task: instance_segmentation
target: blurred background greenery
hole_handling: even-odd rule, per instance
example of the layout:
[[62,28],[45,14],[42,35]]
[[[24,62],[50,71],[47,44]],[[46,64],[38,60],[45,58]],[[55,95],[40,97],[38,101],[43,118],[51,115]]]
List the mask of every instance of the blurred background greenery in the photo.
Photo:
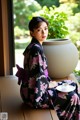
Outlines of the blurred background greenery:
[[[16,51],[18,48],[18,50],[20,49],[24,50],[29,43],[31,39],[29,34],[28,27],[29,20],[35,15],[36,15],[37,12],[38,16],[45,9],[44,15],[43,15],[45,18],[46,14],[46,13],[51,15],[55,12],[54,11],[60,12],[64,12],[67,16],[67,18],[68,19],[64,20],[67,28],[68,28],[69,33],[67,37],[71,39],[71,40],[76,46],[79,52],[79,56],[80,54],[80,0],[13,0],[13,11],[14,15],[13,13],[14,25],[14,37],[15,47]],[[53,18],[51,17],[50,21],[53,21]],[[75,72],[78,74],[76,71]],[[80,76],[80,71],[79,74]]]
[[[46,0],[13,0],[13,4],[14,20],[14,39],[17,40],[15,39],[20,40],[24,40],[21,38],[26,38],[26,43],[30,38],[29,39],[28,23],[29,21],[35,12],[40,13],[42,9],[43,10],[44,10],[44,6],[47,6],[45,7],[49,9],[54,6],[55,6],[55,9],[53,8],[54,9],[50,12],[52,13],[48,12],[50,13],[48,14],[53,14],[54,11],[56,8],[57,12],[61,11],[65,13],[66,14],[67,14],[68,19],[66,21],[66,26],[67,26],[69,31],[69,35],[68,36],[77,47],[80,51],[80,45],[79,45],[80,43],[76,41],[80,41],[80,0],[48,0],[50,1]],[[16,49],[18,47],[19,49],[18,40],[15,45]],[[25,46],[23,43],[23,47],[25,48]],[[46,14],[46,13],[47,12],[43,13]],[[53,19],[50,20],[53,21]],[[19,47],[22,48],[22,46]]]

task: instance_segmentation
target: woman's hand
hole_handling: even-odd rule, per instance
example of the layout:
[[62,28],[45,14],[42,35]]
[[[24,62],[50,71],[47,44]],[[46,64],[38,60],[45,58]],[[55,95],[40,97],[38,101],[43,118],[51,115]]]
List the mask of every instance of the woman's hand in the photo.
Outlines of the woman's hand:
[[53,88],[57,86],[59,84],[55,81],[50,81],[49,86],[49,88]]

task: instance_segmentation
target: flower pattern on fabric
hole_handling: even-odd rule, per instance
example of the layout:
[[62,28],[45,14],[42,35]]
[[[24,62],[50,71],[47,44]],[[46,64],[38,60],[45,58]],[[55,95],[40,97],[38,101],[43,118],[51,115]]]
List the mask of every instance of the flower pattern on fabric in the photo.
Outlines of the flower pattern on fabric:
[[48,90],[48,91],[51,97],[52,95],[53,97],[53,91],[52,90]]
[[35,69],[36,66],[39,60],[39,58],[37,57],[33,57],[32,59],[32,55],[30,59],[33,60],[29,63],[32,64],[30,69]]
[[59,81],[57,85],[60,85],[64,83],[67,83],[76,87],[77,88],[73,91],[68,93],[64,93],[56,90],[56,86],[55,88],[49,88],[49,84],[51,80],[51,79],[48,74],[47,60],[43,52],[43,49],[39,42],[35,39],[33,38],[31,42],[25,50],[23,54],[24,56],[24,68],[22,68],[18,66],[18,70],[16,74],[16,75],[18,78],[18,84],[21,86],[20,89],[21,96],[23,100],[26,104],[27,105],[34,108],[46,108],[55,109],[59,118],[59,120],[80,120],[80,97],[78,93],[78,88],[76,83],[75,83],[71,80],[65,80],[60,82]]
[[74,94],[71,99],[71,105],[74,105],[72,104],[76,105],[78,100],[80,105],[80,101],[77,94]]

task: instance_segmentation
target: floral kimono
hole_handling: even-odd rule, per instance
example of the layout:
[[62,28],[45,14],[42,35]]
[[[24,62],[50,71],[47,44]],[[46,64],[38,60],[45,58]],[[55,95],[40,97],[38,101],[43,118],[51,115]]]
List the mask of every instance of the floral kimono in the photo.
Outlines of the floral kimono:
[[56,90],[56,87],[52,88],[49,88],[49,83],[51,80],[49,76],[48,75],[48,70],[47,61],[45,56],[43,52],[43,48],[41,44],[35,39],[33,38],[31,42],[25,50],[23,54],[24,56],[24,68],[22,68],[17,65],[18,70],[16,74],[16,75],[18,78],[18,84],[21,86],[20,89],[21,96],[23,100],[26,104],[26,105],[31,107],[34,108],[46,108],[55,109],[60,120],[80,120],[80,97],[78,93],[77,86],[78,85],[70,80],[66,80],[59,82],[58,81],[58,85],[60,85],[67,82],[67,83],[76,87],[76,89],[74,91],[66,93]]

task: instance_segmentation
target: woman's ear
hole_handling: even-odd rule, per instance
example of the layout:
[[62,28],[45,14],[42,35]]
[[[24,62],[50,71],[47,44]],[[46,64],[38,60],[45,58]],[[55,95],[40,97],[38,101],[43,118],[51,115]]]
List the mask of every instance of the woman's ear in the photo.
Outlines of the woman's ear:
[[33,38],[33,33],[34,32],[30,31],[30,34]]

